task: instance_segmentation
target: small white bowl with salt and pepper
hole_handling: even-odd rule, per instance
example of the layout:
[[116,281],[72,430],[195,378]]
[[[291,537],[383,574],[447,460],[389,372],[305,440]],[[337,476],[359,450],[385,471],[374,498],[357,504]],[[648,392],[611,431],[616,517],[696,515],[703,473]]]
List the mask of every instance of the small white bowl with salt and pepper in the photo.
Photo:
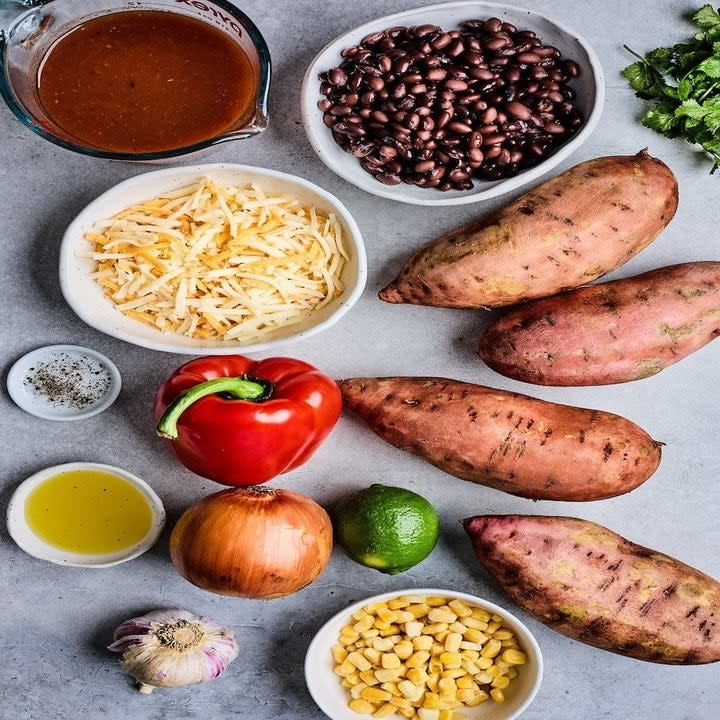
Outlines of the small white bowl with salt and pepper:
[[91,349],[75,345],[53,345],[36,349],[17,360],[11,368],[7,377],[7,387],[9,395],[20,408],[33,415],[47,420],[66,421],[91,417],[110,407],[116,399],[121,389],[121,377],[117,368],[109,358]]

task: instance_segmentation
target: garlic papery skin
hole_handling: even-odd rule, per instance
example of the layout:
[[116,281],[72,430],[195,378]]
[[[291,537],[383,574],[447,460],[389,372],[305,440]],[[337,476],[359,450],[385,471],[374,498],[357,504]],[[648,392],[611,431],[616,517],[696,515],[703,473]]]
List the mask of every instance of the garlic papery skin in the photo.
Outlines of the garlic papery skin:
[[120,662],[124,670],[137,680],[139,691],[148,695],[156,687],[180,687],[205,682],[220,676],[240,652],[232,631],[205,617],[201,617],[183,609],[161,609],[125,621],[115,630],[113,643],[107,649],[122,654]]

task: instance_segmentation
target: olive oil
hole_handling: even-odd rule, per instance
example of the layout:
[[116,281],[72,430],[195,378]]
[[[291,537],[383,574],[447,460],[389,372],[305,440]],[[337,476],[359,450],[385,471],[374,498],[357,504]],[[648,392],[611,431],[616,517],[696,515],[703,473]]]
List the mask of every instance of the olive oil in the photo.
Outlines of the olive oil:
[[45,542],[59,549],[82,554],[104,554],[124,550],[140,542],[150,530],[152,523],[152,513],[150,505],[143,493],[129,481],[121,476],[108,472],[91,469],[80,469],[59,473],[49,478],[31,491],[25,502],[25,519],[31,530]]

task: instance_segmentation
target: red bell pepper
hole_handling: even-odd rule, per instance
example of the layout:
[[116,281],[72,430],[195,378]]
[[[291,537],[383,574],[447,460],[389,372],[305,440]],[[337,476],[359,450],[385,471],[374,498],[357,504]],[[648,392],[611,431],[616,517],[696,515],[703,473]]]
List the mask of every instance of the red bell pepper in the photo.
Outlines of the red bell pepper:
[[292,358],[276,357],[258,361],[239,355],[202,357],[184,364],[165,382],[156,395],[154,411],[159,435],[166,438],[170,449],[186,467],[197,474],[227,485],[244,486],[261,484],[306,462],[332,429],[340,414],[342,402],[339,387],[335,381],[307,363]]

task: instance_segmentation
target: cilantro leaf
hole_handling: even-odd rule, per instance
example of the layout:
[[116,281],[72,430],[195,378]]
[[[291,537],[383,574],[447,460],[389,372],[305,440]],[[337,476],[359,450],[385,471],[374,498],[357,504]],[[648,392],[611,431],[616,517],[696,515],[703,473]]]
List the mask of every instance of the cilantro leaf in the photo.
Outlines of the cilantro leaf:
[[720,78],[720,56],[712,56],[708,57],[697,65],[696,70],[702,72],[712,78]]
[[640,119],[643,125],[667,137],[680,137],[703,148],[713,160],[712,173],[720,167],[720,12],[707,3],[692,14],[692,20],[700,31],[692,39],[667,47],[660,47],[642,55],[624,46],[637,60],[625,68],[622,73],[637,96],[651,103]]
[[706,4],[699,9],[692,17],[692,21],[700,28],[706,30],[712,29],[714,27],[720,27],[720,15],[710,4]]

